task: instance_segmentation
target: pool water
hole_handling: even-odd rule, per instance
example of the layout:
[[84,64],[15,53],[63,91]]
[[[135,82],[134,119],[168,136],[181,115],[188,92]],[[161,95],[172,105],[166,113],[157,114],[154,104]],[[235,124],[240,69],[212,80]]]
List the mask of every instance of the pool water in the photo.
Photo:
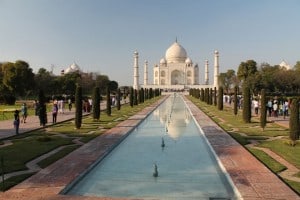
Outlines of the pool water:
[[[173,94],[153,112],[123,141],[107,156],[82,178],[71,187],[67,194],[72,195],[94,196],[105,197],[118,197],[152,199],[172,199],[176,200],[189,199],[237,199],[234,190],[226,176],[219,165],[199,128],[195,122],[180,95]],[[154,176],[155,168],[156,164],[158,176]]]

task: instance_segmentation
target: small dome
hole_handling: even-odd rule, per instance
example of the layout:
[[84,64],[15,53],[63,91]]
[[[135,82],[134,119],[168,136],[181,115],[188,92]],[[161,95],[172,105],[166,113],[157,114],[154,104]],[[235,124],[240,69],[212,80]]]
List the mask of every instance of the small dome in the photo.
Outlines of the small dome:
[[173,63],[184,62],[186,60],[187,56],[186,50],[179,44],[176,42],[175,42],[168,48],[166,52],[165,57],[168,63]]
[[160,64],[166,64],[166,60],[167,59],[163,58],[160,60]]
[[74,63],[68,67],[65,71],[65,74],[74,72],[79,71],[81,71],[79,66],[75,63]]
[[185,61],[186,64],[192,64],[192,60],[188,57]]
[[288,70],[292,69],[291,68],[291,67],[284,59],[279,65],[279,66]]

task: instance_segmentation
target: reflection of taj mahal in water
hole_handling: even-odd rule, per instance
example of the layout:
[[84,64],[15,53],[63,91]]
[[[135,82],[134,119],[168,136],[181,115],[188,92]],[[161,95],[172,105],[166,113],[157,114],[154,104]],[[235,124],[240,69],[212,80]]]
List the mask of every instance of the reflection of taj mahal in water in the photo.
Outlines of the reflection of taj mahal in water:
[[144,80],[142,85],[139,84],[139,74],[138,53],[136,50],[134,53],[134,78],[133,89],[139,89],[140,87],[147,88],[174,89],[178,89],[201,88],[211,88],[215,87],[218,89],[219,63],[219,55],[218,51],[214,51],[214,69],[213,84],[209,84],[209,79],[208,60],[205,60],[204,79],[204,83],[202,84],[199,83],[199,68],[198,64],[194,64],[192,60],[188,56],[185,49],[176,41],[166,50],[165,57],[161,58],[160,62],[153,67],[153,84],[148,84],[148,63],[149,62],[145,61],[144,68]]

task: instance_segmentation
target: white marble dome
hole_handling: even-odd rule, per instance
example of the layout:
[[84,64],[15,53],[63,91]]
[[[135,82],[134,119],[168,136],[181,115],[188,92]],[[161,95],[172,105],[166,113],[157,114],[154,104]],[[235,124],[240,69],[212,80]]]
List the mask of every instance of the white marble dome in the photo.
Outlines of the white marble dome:
[[65,74],[74,72],[81,71],[79,66],[75,63],[74,63],[68,67],[64,72]]
[[161,58],[160,63],[161,64],[166,64],[166,62],[167,62],[165,58]]
[[168,63],[172,63],[185,62],[186,58],[187,58],[187,54],[185,49],[177,42],[175,42],[168,48],[166,52],[165,57]]
[[192,60],[188,57],[185,61],[186,64],[192,64]]

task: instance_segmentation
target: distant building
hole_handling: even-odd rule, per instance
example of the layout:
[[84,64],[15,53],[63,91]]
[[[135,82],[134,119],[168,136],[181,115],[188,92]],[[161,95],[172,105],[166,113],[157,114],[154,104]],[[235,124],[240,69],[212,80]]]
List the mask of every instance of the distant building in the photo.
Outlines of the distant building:
[[66,69],[61,71],[61,75],[68,74],[69,73],[78,72],[82,73],[82,72],[79,66],[74,62],[73,64],[72,64],[67,68]]
[[288,70],[292,69],[292,67],[284,60],[278,65],[282,68],[284,68]]

